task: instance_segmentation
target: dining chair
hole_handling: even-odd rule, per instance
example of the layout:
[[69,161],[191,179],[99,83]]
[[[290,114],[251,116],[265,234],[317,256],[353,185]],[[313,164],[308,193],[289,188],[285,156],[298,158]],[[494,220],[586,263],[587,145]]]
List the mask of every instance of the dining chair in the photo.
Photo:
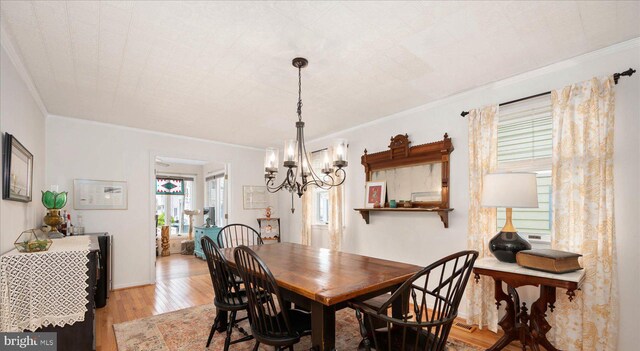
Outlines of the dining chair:
[[[352,301],[348,304],[356,310],[356,316],[360,325],[360,329],[363,339],[360,345],[359,349],[369,350],[373,349],[381,351],[440,351],[445,349],[446,342],[453,322],[457,316],[459,304],[470,276],[474,263],[478,256],[478,251],[462,251],[441,259],[427,266],[404,283],[380,306],[376,306],[374,301]],[[388,315],[388,309],[399,299],[402,306],[401,312],[411,310],[411,314],[403,312],[401,317]]]
[[248,300],[248,314],[252,332],[256,340],[254,351],[258,350],[260,343],[276,347],[276,351],[287,350],[293,351],[293,345],[298,343],[301,337],[311,335],[311,317],[310,313],[292,308],[282,297],[279,288],[273,275],[267,266],[254,251],[246,246],[242,245],[235,248],[234,257],[237,269],[244,283]]
[[221,229],[217,237],[217,243],[220,248],[229,248],[236,247],[240,245],[245,245],[249,246],[256,245],[262,245],[263,241],[259,233],[251,227],[244,224],[229,224]]
[[[230,345],[233,344],[253,339],[254,338],[236,324],[248,318],[248,316],[237,320],[237,312],[247,310],[248,306],[246,292],[245,290],[240,288],[240,284],[236,279],[225,257],[213,240],[206,236],[201,239],[202,248],[206,258],[215,294],[214,299],[214,304],[216,308],[216,316],[210,331],[206,346],[209,347],[215,332],[223,327],[225,322],[222,318],[227,317],[226,332],[226,336],[224,346],[224,351],[228,350]],[[232,342],[231,337],[234,325],[244,336]]]

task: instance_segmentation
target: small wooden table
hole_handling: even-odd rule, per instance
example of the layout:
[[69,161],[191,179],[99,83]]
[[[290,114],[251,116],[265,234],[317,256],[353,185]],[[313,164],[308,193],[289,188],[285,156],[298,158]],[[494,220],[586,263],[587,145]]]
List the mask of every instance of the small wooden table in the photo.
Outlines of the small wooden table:
[[[501,350],[514,340],[519,340],[523,346],[529,346],[533,350],[539,350],[540,345],[549,351],[558,351],[546,337],[546,333],[552,328],[545,318],[548,306],[553,311],[556,298],[556,288],[566,288],[568,297],[571,302],[575,295],[575,290],[579,289],[584,280],[585,274],[584,270],[561,274],[554,274],[525,268],[513,263],[501,262],[491,256],[477,260],[473,269],[476,282],[480,280],[480,274],[492,277],[495,283],[495,296],[497,309],[503,301],[507,304],[506,313],[499,323],[505,333],[489,350]],[[530,314],[525,303],[520,306],[520,300],[516,288],[527,285],[540,286],[540,297],[532,304]],[[506,283],[508,287],[508,293],[504,292],[502,282]]]
[[[347,301],[354,298],[371,298],[394,290],[423,267],[358,255],[290,243],[276,243],[278,244],[255,246],[251,247],[267,265],[273,274],[286,300],[310,309],[312,317],[312,344],[317,351],[335,350],[335,311],[347,307]],[[233,248],[226,248],[223,252],[231,267],[235,269]],[[392,306],[392,314],[397,317],[401,316],[401,299]]]

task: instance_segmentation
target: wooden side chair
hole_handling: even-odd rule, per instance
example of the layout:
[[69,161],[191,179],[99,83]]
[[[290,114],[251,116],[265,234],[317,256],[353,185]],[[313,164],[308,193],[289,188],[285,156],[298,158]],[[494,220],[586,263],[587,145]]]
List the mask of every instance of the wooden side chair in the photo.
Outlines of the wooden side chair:
[[247,292],[249,317],[252,333],[256,340],[254,351],[258,350],[260,343],[276,347],[276,351],[285,350],[293,351],[293,345],[299,343],[301,336],[311,335],[311,315],[307,312],[289,308],[290,304],[283,299],[275,279],[270,270],[254,251],[242,244],[234,250],[234,257],[237,269],[243,281]]
[[229,224],[221,229],[217,238],[217,243],[220,248],[229,248],[236,247],[240,245],[248,245],[246,246],[260,245],[264,244],[260,234],[251,227],[243,224]]
[[[355,309],[363,338],[359,349],[368,350],[374,349],[384,351],[440,351],[445,349],[446,342],[453,322],[457,316],[459,304],[470,276],[474,263],[478,256],[478,251],[462,251],[441,259],[428,266],[416,274],[395,291],[382,305],[377,306],[369,301],[350,301],[350,306]],[[402,311],[408,311],[412,305],[411,314],[405,312],[399,319],[387,315],[389,308],[397,299],[402,299]]]
[[234,326],[248,317],[237,319],[237,313],[248,308],[247,298],[245,290],[240,288],[240,283],[236,280],[232,271],[225,257],[212,239],[206,236],[201,239],[202,247],[206,258],[215,294],[214,300],[214,304],[216,308],[216,316],[209,335],[206,346],[209,346],[216,330],[220,330],[226,326],[226,336],[224,346],[224,351],[228,351],[229,345],[253,339],[253,337],[247,333],[241,328],[237,328],[244,336],[236,340],[231,340],[232,331]]

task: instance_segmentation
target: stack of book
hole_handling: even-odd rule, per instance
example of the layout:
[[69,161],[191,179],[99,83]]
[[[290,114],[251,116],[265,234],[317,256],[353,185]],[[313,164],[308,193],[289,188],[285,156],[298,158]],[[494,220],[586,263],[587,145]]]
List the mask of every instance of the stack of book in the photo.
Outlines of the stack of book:
[[582,269],[577,259],[583,255],[580,254],[563,251],[547,249],[537,249],[535,250],[524,250],[517,253],[516,260],[519,265],[528,268],[553,273],[566,273]]

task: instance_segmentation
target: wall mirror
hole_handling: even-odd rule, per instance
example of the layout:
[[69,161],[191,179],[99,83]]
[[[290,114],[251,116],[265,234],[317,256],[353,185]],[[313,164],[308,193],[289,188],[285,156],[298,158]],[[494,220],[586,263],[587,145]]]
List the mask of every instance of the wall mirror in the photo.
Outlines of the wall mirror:
[[[388,150],[370,154],[366,149],[361,158],[361,162],[365,169],[366,181],[386,182],[386,201],[381,201],[381,207],[371,208],[355,208],[360,212],[367,223],[369,223],[369,212],[383,211],[414,212],[434,212],[439,214],[445,226],[448,227],[448,213],[453,210],[450,206],[449,199],[449,161],[450,153],[454,150],[451,140],[447,134],[439,141],[412,146],[407,134],[400,134],[391,138]],[[399,206],[393,209],[390,205],[390,200],[394,200]]]
[[385,181],[387,188],[386,194],[389,200],[404,201],[410,201],[417,206],[424,202],[427,206],[429,203],[438,204],[442,201],[442,162],[432,162],[422,164],[403,166],[383,169],[371,171],[371,181]]

